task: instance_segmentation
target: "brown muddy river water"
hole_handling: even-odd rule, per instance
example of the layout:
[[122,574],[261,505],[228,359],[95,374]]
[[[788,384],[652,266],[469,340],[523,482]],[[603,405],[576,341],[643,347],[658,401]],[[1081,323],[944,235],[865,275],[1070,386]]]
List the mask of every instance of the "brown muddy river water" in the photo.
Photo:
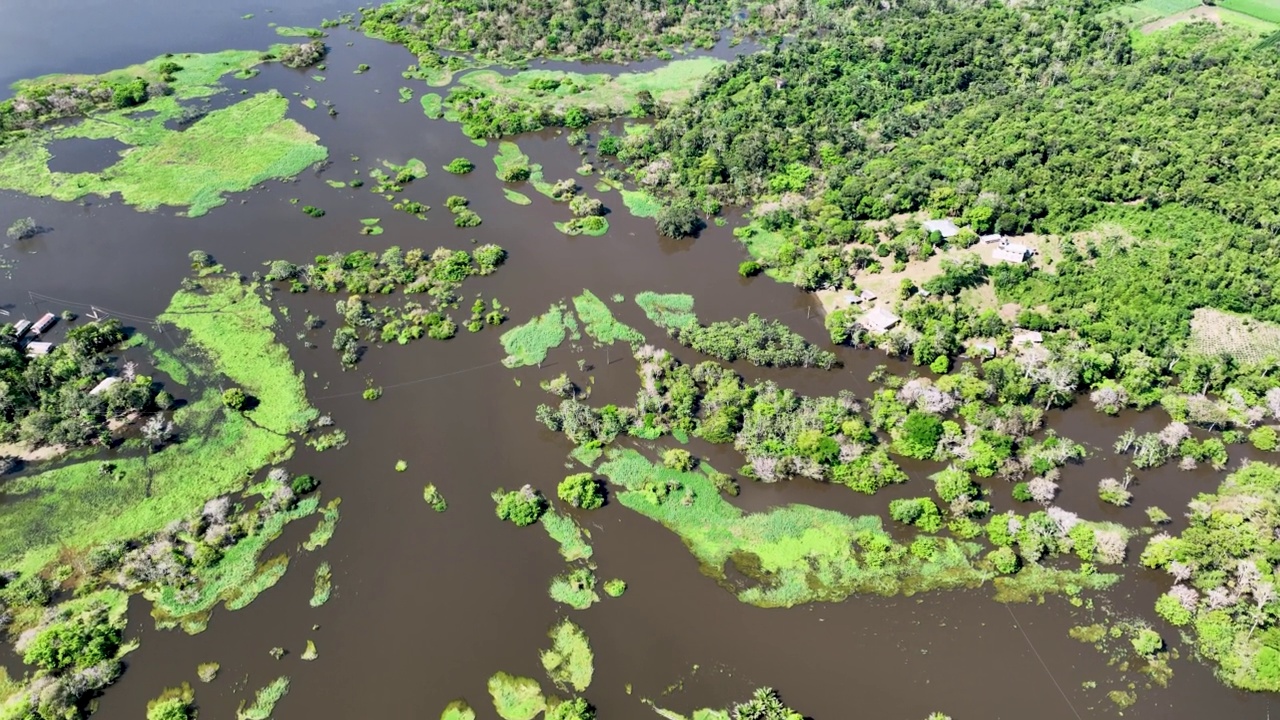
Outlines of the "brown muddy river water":
[[[101,698],[97,719],[138,718],[162,688],[192,680],[197,663],[219,661],[222,679],[197,688],[202,718],[231,718],[238,702],[282,673],[293,680],[275,718],[431,718],[459,696],[492,719],[485,682],[497,670],[538,678],[546,630],[568,610],[547,598],[549,578],[565,569],[554,543],[538,528],[519,529],[494,518],[491,490],[531,483],[550,497],[567,471],[569,442],[533,421],[534,407],[547,399],[536,383],[585,359],[596,379],[593,402],[629,402],[638,384],[633,361],[622,352],[554,350],[544,368],[505,369],[497,331],[371,349],[357,369],[344,373],[323,332],[312,350],[295,338],[307,310],[333,319],[333,295],[275,295],[291,312],[280,333],[306,377],[311,402],[347,430],[349,446],[320,455],[302,446],[288,467],[320,477],[327,497],[342,496],[341,522],[327,549],[295,558],[285,579],[243,611],[218,610],[202,635],[155,630],[145,600],[133,598],[128,634],[141,640],[122,679]],[[327,82],[274,65],[250,81],[225,80],[232,89],[296,91],[336,105],[336,119],[292,101],[289,114],[321,138],[333,163],[327,169],[243,193],[199,219],[138,212],[109,198],[67,204],[0,193],[0,219],[30,216],[52,231],[1,254],[14,264],[0,294],[0,305],[18,315],[94,305],[139,318],[155,317],[189,270],[188,252],[200,248],[245,274],[278,257],[300,262],[337,250],[501,244],[511,255],[497,275],[469,280],[462,293],[502,299],[515,325],[587,287],[601,297],[649,290],[692,293],[703,321],[759,314],[780,319],[814,342],[827,344],[820,316],[807,294],[764,278],[743,281],[735,272],[745,253],[726,228],[709,227],[697,240],[660,240],[651,221],[630,217],[616,193],[604,193],[611,229],[605,237],[564,237],[551,224],[569,219],[567,209],[534,192],[527,208],[507,202],[492,169],[497,143],[477,148],[452,123],[426,120],[417,101],[400,103],[396,88],[409,84],[398,73],[414,60],[408,52],[338,27],[330,31]],[[571,615],[587,631],[597,658],[589,697],[604,719],[656,718],[641,697],[682,712],[741,699],[759,685],[776,686],[790,705],[815,720],[858,718],[921,720],[933,710],[961,719],[1077,719],[1117,715],[1105,692],[1125,688],[1103,654],[1068,637],[1068,628],[1101,618],[1055,596],[1040,604],[999,604],[990,588],[888,599],[872,596],[772,611],[745,605],[704,575],[676,535],[615,503],[579,518],[591,532],[598,578],[625,578],[628,592]],[[51,72],[99,72],[171,52],[263,47],[280,40],[266,23],[312,26],[351,7],[293,0],[268,8],[241,0],[217,3],[51,1],[6,4],[0,29],[0,80],[8,82]],[[1143,526],[1142,507],[1158,505],[1176,516],[1195,493],[1213,490],[1221,474],[1166,468],[1141,474],[1132,509],[1105,507],[1096,497],[1096,479],[1124,473],[1109,446],[1126,426],[1149,431],[1159,420],[1135,414],[1111,419],[1078,407],[1051,415],[1049,427],[1090,447],[1090,459],[1063,471],[1061,505],[1090,517]],[[1135,672],[1139,702],[1123,714],[1135,718],[1267,718],[1270,698],[1228,690],[1164,625],[1160,631],[1180,652],[1169,687],[1146,689]],[[770,486],[746,482],[736,503],[750,511],[793,502],[884,516],[889,499],[922,494],[919,482],[935,464],[904,464],[913,481],[871,497],[802,480]],[[403,194],[433,207],[426,222],[397,211],[367,189],[335,189],[325,184],[384,160],[400,163],[416,156],[431,170]],[[842,370],[740,371],[809,393],[870,392],[866,378],[883,353],[840,349]],[[1118,616],[1152,616],[1151,605],[1168,580],[1129,564],[1120,583],[1094,600]],[[581,159],[560,134],[516,138],[550,180],[572,176]],[[334,598],[319,609],[308,608],[313,568],[322,559],[334,565]],[[690,362],[701,358],[672,344],[629,303],[610,306],[627,322]],[[443,205],[450,194],[465,195],[484,223],[474,229],[456,229]],[[742,465],[734,451],[695,442],[689,448],[724,470]],[[66,168],[100,165],[103,147],[64,146]],[[420,498],[425,482],[434,482],[448,500],[449,511],[436,515]],[[439,168],[458,155],[476,161],[477,172],[454,177]],[[361,237],[359,218],[382,217],[384,235]],[[292,527],[274,548],[293,551],[303,531]],[[303,663],[298,657],[307,638],[315,639],[320,659]],[[327,210],[318,221],[301,214],[290,198]],[[367,381],[386,390],[375,404],[359,397]],[[290,651],[281,661],[267,654],[274,645]],[[1129,545],[1132,559],[1145,541],[1140,535]]]

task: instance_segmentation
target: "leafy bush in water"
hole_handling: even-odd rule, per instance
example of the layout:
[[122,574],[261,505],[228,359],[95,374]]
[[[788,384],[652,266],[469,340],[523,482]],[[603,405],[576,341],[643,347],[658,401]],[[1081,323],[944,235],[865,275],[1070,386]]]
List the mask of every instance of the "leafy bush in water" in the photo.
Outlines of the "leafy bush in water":
[[323,59],[327,52],[327,48],[321,40],[313,40],[308,42],[291,45],[285,48],[281,53],[279,59],[282,64],[291,68],[303,68],[311,66]]
[[540,492],[529,485],[525,485],[519,490],[507,492],[500,489],[494,496],[496,503],[495,513],[499,519],[509,521],[518,526],[528,526],[538,521],[548,508],[548,504],[545,498]]
[[557,490],[558,497],[563,501],[581,509],[595,509],[600,507],[604,504],[605,492],[601,483],[595,479],[591,473],[579,473],[567,477],[559,483]]
[[899,499],[891,501],[889,507],[890,517],[895,521],[915,526],[926,532],[938,532],[942,526],[942,516],[936,504],[930,498],[915,498],[913,499]]
[[222,398],[223,404],[228,408],[235,411],[242,411],[247,407],[249,399],[245,392],[241,388],[234,387],[228,389],[223,393]]
[[681,344],[694,350],[731,362],[741,358],[759,366],[788,367],[817,367],[828,369],[836,364],[836,356],[818,348],[777,320],[765,320],[753,313],[745,321],[738,319],[713,323],[708,326],[693,324],[668,329],[672,337]]
[[907,416],[895,434],[894,448],[903,455],[917,459],[931,459],[943,434],[942,421],[933,415],[913,410]]
[[459,157],[454,159],[448,164],[444,166],[445,170],[453,174],[467,174],[475,169],[475,164],[468,159]]
[[679,202],[664,206],[658,212],[655,221],[658,232],[664,236],[676,239],[692,235],[700,228],[701,224],[696,211],[692,205],[688,203]]

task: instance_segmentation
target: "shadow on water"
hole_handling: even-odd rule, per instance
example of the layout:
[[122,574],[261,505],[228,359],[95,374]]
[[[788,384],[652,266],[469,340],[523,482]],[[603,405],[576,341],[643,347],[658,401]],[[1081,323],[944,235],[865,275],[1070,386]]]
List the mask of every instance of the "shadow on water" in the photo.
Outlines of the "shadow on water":
[[[330,546],[314,554],[295,550],[311,525],[291,527],[272,550],[293,555],[287,577],[243,611],[217,610],[206,633],[156,632],[145,600],[131,601],[129,635],[142,639],[122,680],[101,699],[99,719],[137,718],[163,687],[194,681],[197,663],[219,661],[222,675],[211,685],[195,684],[206,717],[230,717],[238,702],[282,673],[294,682],[274,717],[430,717],[461,696],[490,718],[485,681],[496,670],[542,678],[537,652],[551,623],[568,612],[545,594],[551,577],[566,567],[540,527],[519,529],[495,520],[490,491],[530,483],[553,498],[556,482],[573,469],[566,440],[534,423],[539,381],[564,371],[593,390],[592,402],[629,402],[638,387],[634,364],[621,348],[561,347],[539,368],[505,369],[495,329],[438,342],[372,348],[354,372],[343,372],[328,342],[334,324],[333,295],[276,293],[270,304],[289,308],[278,331],[305,376],[310,399],[349,433],[349,447],[319,455],[301,447],[288,467],[321,478],[324,497],[343,497],[341,522]],[[500,298],[517,324],[586,288],[602,298],[648,290],[692,293],[704,321],[760,313],[824,345],[826,332],[809,296],[764,278],[742,280],[735,270],[746,254],[727,228],[709,227],[695,240],[659,240],[650,221],[629,216],[616,193],[587,191],[611,208],[609,233],[602,237],[564,237],[552,224],[571,218],[568,208],[520,185],[533,204],[521,208],[504,199],[492,160],[498,146],[476,147],[452,123],[425,120],[418,102],[399,103],[400,69],[414,61],[405,50],[335,29],[326,83],[278,66],[228,86],[253,92],[276,87],[292,100],[289,115],[320,136],[333,164],[287,183],[270,182],[193,221],[168,212],[139,213],[113,199],[92,198],[86,206],[0,194],[0,218],[31,216],[59,230],[23,257],[0,298],[28,315],[90,306],[153,318],[189,270],[188,252],[201,248],[246,276],[274,258],[302,261],[337,250],[502,244],[511,256],[499,273],[464,284],[463,297]],[[651,717],[640,697],[684,711],[699,705],[721,706],[763,684],[779,687],[795,707],[820,720],[852,717],[921,718],[938,709],[959,718],[1038,718],[1064,720],[1111,715],[1106,657],[1066,636],[1069,626],[1096,621],[1062,599],[1006,607],[992,601],[992,588],[900,598],[860,597],[781,610],[747,607],[705,574],[677,536],[614,503],[578,518],[591,531],[599,577],[626,579],[627,595],[570,615],[587,629],[596,653],[596,679],[587,694],[605,718]],[[267,45],[259,20],[313,24],[336,7],[296,3],[253,21],[238,20],[249,6],[191,6],[184,18],[148,2],[110,16],[125,38],[90,25],[102,12],[69,13],[65,37],[102,39],[63,57],[27,58],[17,72],[112,68],[166,51]],[[1049,428],[1091,446],[1090,458],[1063,471],[1061,504],[1084,515],[1142,526],[1144,506],[1158,504],[1176,517],[1192,494],[1213,488],[1221,474],[1168,467],[1139,474],[1134,508],[1116,509],[1097,501],[1096,479],[1124,474],[1108,445],[1127,426],[1153,430],[1161,420],[1153,413],[1106,418],[1082,406],[1049,414]],[[1206,667],[1183,658],[1168,689],[1141,689],[1127,718],[1264,717],[1266,698],[1227,690]],[[736,504],[752,512],[792,502],[883,515],[890,498],[930,494],[934,463],[908,463],[911,481],[872,497],[807,481],[764,485],[745,482]],[[842,368],[828,372],[737,367],[749,379],[768,378],[805,393],[870,392],[867,376],[880,363],[900,373],[909,369],[877,352],[840,348]],[[323,180],[363,177],[382,160],[400,163],[416,156],[431,172],[398,196],[432,205],[425,221],[395,210],[366,188],[331,188]],[[1126,565],[1122,583],[1098,599],[1122,616],[1146,616],[1168,580]],[[550,181],[569,176],[591,188],[563,134],[550,131],[518,139]],[[689,363],[702,358],[674,344],[629,301],[610,305],[619,317]],[[323,559],[333,563],[335,594],[321,609],[308,607],[313,569]],[[483,225],[455,229],[442,201],[452,194],[468,196]],[[729,448],[694,442],[689,446],[721,470],[735,471],[743,460]],[[16,9],[37,35],[61,3]],[[429,481],[448,498],[448,512],[434,514],[420,498]],[[459,155],[475,161],[476,172],[454,177],[440,168]],[[1011,506],[1008,483],[986,480],[998,510]],[[296,102],[303,96],[335,103],[336,119]],[[361,236],[360,218],[381,217],[383,236]],[[299,339],[308,311],[332,322]],[[307,638],[316,640],[320,659],[307,664],[298,657]],[[290,199],[327,210],[319,221],[304,216]],[[367,382],[386,390],[377,403],[360,399]],[[664,689],[683,678],[683,691],[664,697]],[[276,645],[291,651],[279,661],[267,654]],[[368,74],[351,73],[359,62],[374,66]],[[28,290],[56,299],[32,302]]]

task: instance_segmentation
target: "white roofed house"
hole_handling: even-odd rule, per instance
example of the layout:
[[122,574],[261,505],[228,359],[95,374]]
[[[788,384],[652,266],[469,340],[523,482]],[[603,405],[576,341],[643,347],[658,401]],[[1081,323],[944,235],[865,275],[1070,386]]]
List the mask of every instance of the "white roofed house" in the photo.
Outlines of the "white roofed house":
[[952,238],[959,234],[959,229],[951,219],[944,218],[936,220],[927,220],[922,223],[922,228],[928,233],[937,232],[944,238]]
[[993,259],[1001,261],[1019,264],[1024,262],[1033,253],[1032,249],[1020,244],[1007,242],[1002,242],[993,252]]
[[900,319],[888,311],[882,308],[877,307],[868,312],[859,319],[859,323],[865,327],[868,331],[874,334],[879,334],[885,332],[894,326]]
[[984,244],[1000,243],[1004,240],[1004,236],[998,233],[994,234],[988,234],[979,236],[979,241]]
[[118,376],[111,376],[105,378],[89,391],[90,396],[96,396],[108,390],[115,385],[122,382],[122,378]]

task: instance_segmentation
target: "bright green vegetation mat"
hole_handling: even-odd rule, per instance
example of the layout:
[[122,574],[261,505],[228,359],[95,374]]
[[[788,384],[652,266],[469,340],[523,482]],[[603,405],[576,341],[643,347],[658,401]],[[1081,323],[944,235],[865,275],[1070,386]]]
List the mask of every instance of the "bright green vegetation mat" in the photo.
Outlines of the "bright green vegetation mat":
[[694,300],[691,295],[674,293],[664,294],[646,291],[636,295],[635,300],[651,321],[664,328],[673,328],[688,327],[697,324],[698,320],[693,312]]
[[317,567],[314,574],[314,582],[313,595],[309,602],[311,607],[319,607],[326,603],[330,597],[332,590],[332,572],[331,567],[328,562],[321,562]]
[[169,586],[149,587],[141,593],[153,603],[152,615],[159,630],[180,626],[192,635],[204,630],[215,606],[221,601],[229,611],[244,608],[262,592],[276,584],[286,572],[289,561],[287,555],[281,554],[261,564],[257,560],[270,542],[279,537],[287,523],[313,514],[318,509],[318,497],[303,499],[291,510],[274,513],[267,518],[262,528],[228,548],[219,561],[195,573],[199,581],[194,593]]
[[273,331],[275,317],[250,286],[242,284],[234,278],[209,276],[199,279],[200,290],[182,290],[174,295],[169,306],[159,319],[173,324],[187,333],[191,344],[215,360],[216,369],[234,381],[259,403],[245,414],[254,423],[277,434],[302,432],[319,414],[307,403],[302,373],[294,369],[286,348],[277,342]]
[[549,536],[559,544],[562,557],[569,562],[589,559],[594,551],[587,541],[586,531],[577,524],[570,516],[561,514],[551,509],[540,518],[541,524]]
[[186,718],[191,716],[195,697],[194,692],[189,683],[183,682],[180,686],[167,688],[156,698],[148,702],[146,716],[147,720],[173,720],[177,718]]
[[[790,505],[759,513],[746,513],[724,499],[706,474],[700,471],[678,472],[649,462],[635,450],[610,450],[609,458],[598,471],[624,490],[616,496],[622,505],[656,521],[678,534],[702,565],[705,573],[725,581],[727,562],[758,584],[735,591],[741,601],[763,607],[788,607],[805,602],[838,601],[854,593],[905,594],[941,589],[975,587],[993,578],[995,573],[977,561],[982,546],[938,536],[925,546],[914,543],[910,549],[895,542],[883,528],[879,516],[850,517],[834,511],[803,505]],[[1107,586],[1118,579],[1116,575],[1065,573],[1062,589]],[[1050,593],[1058,587],[1041,581],[1035,589]]]
[[[185,68],[176,74],[174,95],[153,98],[141,106],[93,114],[79,123],[48,127],[12,142],[0,158],[0,188],[68,202],[93,194],[107,196],[118,193],[125,203],[146,211],[166,206],[185,208],[187,216],[199,216],[226,202],[226,193],[244,191],[268,179],[288,179],[327,157],[327,149],[317,144],[317,137],[285,116],[289,101],[274,90],[258,94],[227,107],[213,111],[181,131],[167,129],[165,123],[185,116],[184,102],[218,92],[212,85],[223,74],[258,63],[259,53],[229,52],[207,56],[193,55],[174,58]],[[99,172],[71,173],[49,171],[48,162],[57,149],[57,141],[74,138],[114,139],[128,146],[119,161]],[[152,74],[154,61],[134,69]]]
[[545,359],[549,350],[559,346],[565,339],[572,319],[561,305],[553,305],[547,312],[536,318],[503,334],[499,340],[508,356],[502,361],[506,367],[511,368],[539,364]]
[[634,344],[643,343],[645,339],[643,335],[629,326],[616,320],[607,305],[590,291],[584,289],[583,293],[573,298],[574,307],[587,335],[602,345],[611,345],[618,341]]
[[[539,193],[552,197],[552,184],[545,181],[541,165],[530,161],[529,156],[524,153],[515,142],[507,141],[500,141],[499,146],[499,151],[494,158],[497,178],[503,179],[512,168],[527,167],[529,172],[528,180]],[[488,144],[481,139],[480,145]]]
[[661,203],[653,196],[643,191],[636,190],[620,189],[619,192],[627,209],[635,217],[652,218],[656,217],[661,208]]
[[257,407],[243,414],[225,410],[218,390],[193,388],[190,401],[171,416],[186,438],[149,455],[87,460],[12,480],[3,486],[0,508],[0,565],[24,574],[41,569],[67,551],[82,552],[94,545],[131,539],[160,530],[174,519],[185,517],[211,497],[241,489],[250,475],[260,468],[288,457],[293,444],[287,434],[302,429],[317,414],[306,402],[303,384],[284,348],[275,342],[272,313],[249,288],[229,279],[207,277],[200,280],[205,289],[177,292],[163,318],[188,334],[183,354],[188,364],[228,384],[240,386],[259,401]]
[[551,680],[563,689],[580,693],[586,690],[591,683],[594,670],[594,656],[587,637],[582,628],[566,618],[559,622],[549,631],[548,636],[552,641],[552,648],[541,652],[540,658],[543,666]]
[[440,94],[432,92],[424,94],[419,98],[425,115],[429,118],[434,119],[438,119],[444,116],[443,105],[443,100]]
[[515,204],[523,206],[531,205],[532,201],[529,197],[517,191],[507,188],[503,188],[503,192],[506,199]]
[[607,234],[610,226],[606,218],[595,216],[579,218],[563,222],[553,222],[555,228],[561,233],[572,236],[583,235],[597,237]]
[[600,597],[595,591],[597,580],[591,569],[587,567],[577,567],[565,574],[557,576],[552,580],[549,590],[549,596],[554,600],[578,610],[585,610],[595,603],[600,601]]
[[236,713],[236,720],[269,720],[276,705],[287,693],[289,688],[289,677],[281,676],[256,692],[254,702],[246,708],[242,701]]
[[584,444],[576,447],[568,454],[575,460],[589,468],[594,467],[595,463],[603,453],[603,449],[591,444]]
[[340,516],[339,510],[340,498],[335,498],[324,507],[320,521],[307,539],[303,544],[303,548],[309,552],[324,547],[332,537],[336,529]]
[[312,28],[292,26],[278,26],[274,28],[277,35],[285,37],[309,37],[318,38],[326,35],[323,31],[317,28]]
[[541,689],[537,681],[530,678],[513,676],[504,672],[499,672],[489,679],[488,688],[497,714],[504,720],[531,720],[544,710],[546,705]]
[[473,709],[463,700],[457,700],[448,704],[441,715],[440,720],[475,720],[476,715]]

